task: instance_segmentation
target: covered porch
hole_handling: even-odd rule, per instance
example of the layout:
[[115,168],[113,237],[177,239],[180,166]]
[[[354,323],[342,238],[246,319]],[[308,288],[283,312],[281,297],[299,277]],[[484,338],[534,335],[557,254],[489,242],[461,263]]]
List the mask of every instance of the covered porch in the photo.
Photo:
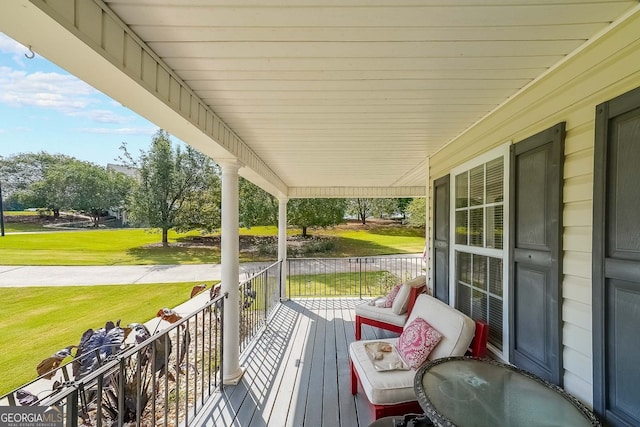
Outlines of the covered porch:
[[[291,198],[427,197],[428,288],[440,299],[490,324],[490,348],[494,357],[533,370],[581,399],[610,425],[640,424],[640,374],[629,355],[640,352],[634,326],[640,322],[640,245],[638,235],[640,136],[640,6],[633,0],[426,2],[256,1],[239,6],[222,1],[13,0],[0,5],[0,30],[76,75],[217,161],[222,167],[223,289],[229,296],[225,327],[223,382],[241,384],[210,413],[217,420],[234,420],[230,408],[254,401],[267,412],[254,417],[268,423],[293,390],[287,415],[297,419],[315,408],[306,404],[304,388],[316,385],[312,368],[307,380],[285,386],[289,378],[272,375],[280,385],[269,385],[265,403],[258,400],[261,369],[245,381],[240,360],[238,265],[238,176],[243,176],[277,197],[280,207],[279,261],[286,271],[286,205]],[[328,308],[308,308],[308,332],[315,329],[314,344]],[[305,335],[306,345],[287,356],[305,363],[311,340]],[[265,333],[266,343],[276,343],[288,328]],[[354,412],[345,412],[345,420],[355,421],[361,414],[355,401]],[[280,297],[287,298],[284,275],[280,275]],[[336,329],[328,318],[320,335]],[[290,315],[297,316],[293,306],[283,305]],[[273,361],[275,370],[288,365]]]

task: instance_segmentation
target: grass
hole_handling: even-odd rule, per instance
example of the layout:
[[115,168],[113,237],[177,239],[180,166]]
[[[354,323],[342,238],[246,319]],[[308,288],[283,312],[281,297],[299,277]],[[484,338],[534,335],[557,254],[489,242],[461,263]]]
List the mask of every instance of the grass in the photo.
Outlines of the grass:
[[25,223],[5,223],[5,233],[22,232],[29,232],[48,231],[52,230],[41,225]]
[[[3,265],[143,265],[220,263],[220,250],[213,248],[193,248],[150,246],[159,243],[161,239],[160,234],[141,229],[113,229],[109,230],[93,230],[65,231],[37,234],[9,234],[0,240],[0,257]],[[198,233],[179,234],[170,231],[169,241],[174,243],[178,238]]]
[[174,307],[189,299],[192,287],[199,282],[185,282],[181,283],[164,283],[144,285],[120,285],[53,287],[5,288],[0,293],[0,304],[6,314],[0,318],[0,349],[0,396],[36,378],[36,367],[39,362],[59,350],[69,345],[78,345],[84,330],[103,327],[106,321],[121,319],[121,326],[134,322],[144,322],[154,317],[159,309],[165,307]]
[[370,256],[422,252],[425,242],[425,233],[423,229],[403,226],[380,226],[367,229],[341,229],[339,228],[325,231],[326,235],[333,236],[336,238],[336,248],[332,256],[344,257],[349,256]]
[[401,282],[403,278],[390,273],[387,271],[382,270],[380,271],[370,271],[363,277],[358,272],[340,273],[335,273],[328,277],[326,274],[312,274],[288,276],[287,280],[288,294],[289,298],[304,297],[328,296],[331,297],[354,296],[373,297],[383,295],[387,293],[391,287]]
[[[162,265],[216,263],[220,263],[220,250],[216,247],[185,247],[175,246],[163,247],[157,244],[161,241],[159,233],[141,229],[111,229],[109,230],[86,230],[31,234],[9,234],[0,239],[0,258],[2,265]],[[370,226],[366,229],[354,229],[350,226],[310,230],[314,235],[331,237],[334,243],[333,250],[321,255],[333,257],[354,256],[367,256],[421,252],[425,243],[424,230],[400,226]],[[277,236],[277,227],[254,227],[250,229],[241,229],[239,234],[262,236]],[[169,231],[169,243],[175,243],[188,236],[200,235],[196,232],[180,233]],[[241,262],[269,260],[253,254],[241,254]],[[290,228],[287,235],[301,234],[299,229]]]
[[36,211],[4,211],[4,215],[7,216],[37,216],[40,214]]
[[4,211],[4,220],[5,232],[9,233],[16,232],[29,232],[51,230],[41,225],[30,223],[20,223],[8,222],[8,217],[17,216],[23,217],[27,216],[31,217],[35,217],[39,215],[39,213],[34,211]]

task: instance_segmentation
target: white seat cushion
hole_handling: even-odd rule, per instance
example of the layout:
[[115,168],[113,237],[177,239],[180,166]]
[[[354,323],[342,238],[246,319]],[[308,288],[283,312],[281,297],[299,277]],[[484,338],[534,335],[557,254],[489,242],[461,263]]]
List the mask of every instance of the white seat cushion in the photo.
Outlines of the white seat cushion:
[[355,314],[366,318],[383,322],[398,326],[403,327],[408,317],[408,313],[406,313],[399,315],[393,313],[392,308],[387,308],[368,305],[370,304],[366,302],[355,307]]
[[[351,343],[349,351],[351,360],[357,373],[364,392],[368,399],[372,404],[385,405],[390,405],[399,403],[415,401],[417,399],[414,392],[413,383],[416,372],[415,370],[376,371],[364,345],[369,341],[356,341]],[[389,342],[395,346],[397,338],[374,340],[378,342]]]

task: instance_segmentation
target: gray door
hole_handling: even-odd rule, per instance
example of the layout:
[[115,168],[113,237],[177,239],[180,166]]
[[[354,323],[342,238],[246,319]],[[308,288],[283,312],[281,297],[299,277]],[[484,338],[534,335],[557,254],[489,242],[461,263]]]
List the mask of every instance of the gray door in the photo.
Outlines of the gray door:
[[561,290],[562,181],[564,132],[564,122],[512,146],[511,160],[510,245],[511,252],[510,285],[510,361],[519,367],[530,371],[555,384],[562,385],[561,328]]
[[637,365],[640,352],[640,335],[637,330],[640,323],[640,88],[597,106],[594,185],[593,260],[593,307],[594,409],[606,419],[607,425],[618,426],[640,426],[640,370]]
[[433,255],[434,263],[433,275],[434,293],[435,297],[446,303],[450,302],[449,301],[449,202],[450,180],[449,175],[447,175],[434,181],[433,232],[433,243],[434,251]]

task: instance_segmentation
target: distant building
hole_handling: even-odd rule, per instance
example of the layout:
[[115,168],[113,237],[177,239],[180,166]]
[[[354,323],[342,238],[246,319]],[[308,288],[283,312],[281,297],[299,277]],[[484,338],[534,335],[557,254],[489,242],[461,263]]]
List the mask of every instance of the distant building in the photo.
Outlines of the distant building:
[[[139,173],[138,169],[122,165],[108,163],[106,167],[108,170],[125,174],[126,175],[138,179],[139,177]],[[127,212],[124,207],[117,207],[115,208],[110,208],[108,212],[110,216],[112,216],[119,220],[123,225],[127,225],[129,221],[128,222],[128,217]]]
[[106,166],[107,170],[111,170],[117,172],[122,173],[126,175],[137,179],[139,176],[139,171],[138,169],[122,165],[108,163]]

